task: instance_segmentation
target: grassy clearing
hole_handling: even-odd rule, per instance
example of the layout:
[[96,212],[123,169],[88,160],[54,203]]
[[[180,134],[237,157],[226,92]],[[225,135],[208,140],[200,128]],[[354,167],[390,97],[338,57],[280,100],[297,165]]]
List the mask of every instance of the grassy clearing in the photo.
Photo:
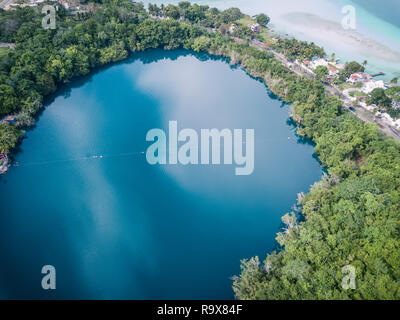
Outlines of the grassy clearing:
[[359,83],[355,85],[345,82],[343,83],[341,83],[337,86],[342,90],[356,88],[361,88],[363,84],[361,83]]
[[353,91],[349,93],[350,96],[355,97],[360,97],[368,95],[360,91]]
[[[271,35],[267,27],[260,26],[261,28],[261,30],[259,34],[263,38],[265,42],[268,42],[273,41],[273,35]],[[240,25],[245,25],[253,24],[257,23],[257,21],[249,16],[247,15],[246,15],[241,19],[236,22],[236,23]]]
[[8,53],[10,49],[6,47],[0,47],[0,58],[1,58],[5,57]]

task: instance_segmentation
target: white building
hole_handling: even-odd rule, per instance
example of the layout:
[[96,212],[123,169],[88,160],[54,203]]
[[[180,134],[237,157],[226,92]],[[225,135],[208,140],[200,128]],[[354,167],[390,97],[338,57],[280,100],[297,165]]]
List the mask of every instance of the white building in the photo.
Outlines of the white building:
[[400,101],[395,101],[397,100],[392,99],[392,108],[396,110],[399,109],[400,109]]
[[235,24],[231,24],[229,28],[229,33],[232,34],[233,34],[235,30],[237,27],[237,25]]
[[327,67],[329,72],[329,76],[333,77],[339,74],[338,68],[337,70],[336,68],[329,65]]
[[367,94],[371,93],[374,89],[380,88],[385,89],[385,85],[383,81],[384,80],[375,81],[371,80],[371,81],[364,82],[363,86],[361,90],[363,92]]
[[354,84],[362,82],[367,82],[371,81],[371,76],[367,74],[362,72],[357,72],[359,73],[355,73],[350,76],[348,80],[347,78],[347,82],[350,83]]
[[310,65],[313,69],[315,69],[319,66],[323,66],[328,67],[329,64],[327,60],[320,58],[318,59],[317,59],[311,62]]

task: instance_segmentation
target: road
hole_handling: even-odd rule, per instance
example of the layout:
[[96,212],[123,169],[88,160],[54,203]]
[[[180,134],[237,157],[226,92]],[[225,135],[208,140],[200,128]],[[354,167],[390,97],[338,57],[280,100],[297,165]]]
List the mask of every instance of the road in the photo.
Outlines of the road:
[[10,49],[15,47],[15,44],[13,43],[0,43],[0,47],[5,47],[10,48]]
[[[352,102],[347,99],[339,89],[332,85],[325,83],[323,83],[327,92],[332,95],[339,97],[343,102],[343,108],[349,111],[355,115],[361,120],[365,122],[377,125],[381,131],[399,141],[400,141],[400,133],[383,120],[378,118],[373,114],[367,110],[360,108],[355,108],[352,106]],[[260,50],[267,50],[273,54],[284,66],[296,74],[301,77],[306,76],[306,77],[314,79],[315,75],[307,71],[298,64],[296,62],[292,62],[287,59],[286,56],[276,51],[271,48],[265,48],[262,44],[255,40],[250,42],[250,46],[254,47]]]
[[7,5],[13,2],[13,0],[4,0],[4,1],[0,3],[0,8],[3,8]]

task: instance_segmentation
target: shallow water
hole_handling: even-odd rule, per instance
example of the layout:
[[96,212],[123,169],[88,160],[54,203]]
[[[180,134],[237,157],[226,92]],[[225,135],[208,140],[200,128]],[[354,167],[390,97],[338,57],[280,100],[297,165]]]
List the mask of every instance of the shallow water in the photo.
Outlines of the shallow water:
[[[324,48],[329,55],[334,52],[343,62],[355,60],[361,62],[368,60],[367,71],[372,73],[385,72],[386,76],[379,79],[390,80],[396,76],[400,76],[400,21],[399,17],[400,7],[397,0],[308,0],[304,1],[292,0],[198,0],[190,1],[224,9],[230,7],[238,7],[245,13],[251,14],[266,13],[271,17],[270,25],[274,31],[282,35],[290,35],[302,40],[313,41]],[[341,8],[346,5],[353,5],[356,10],[356,30],[345,31],[341,25],[344,15]],[[144,4],[153,3],[177,3],[181,0],[144,0]]]
[[[224,61],[180,51],[168,52],[152,51],[131,57],[128,61],[101,70],[91,76],[75,82],[57,94],[42,114],[35,129],[28,132],[15,159],[19,165],[0,178],[0,297],[5,298],[172,299],[233,298],[230,277],[239,273],[239,260],[257,255],[263,258],[275,245],[275,233],[279,231],[281,216],[291,209],[298,192],[307,191],[310,185],[321,178],[321,168],[313,153],[313,146],[297,139],[288,114],[289,107],[271,95],[262,83],[249,77],[243,70],[232,68]],[[255,128],[255,170],[251,176],[234,176],[234,165],[206,166],[150,166],[142,153],[150,145],[145,140],[147,131],[153,128],[167,129],[169,120],[177,120],[180,128],[231,128]],[[41,290],[41,268],[45,265],[55,265],[57,276],[56,291]]]

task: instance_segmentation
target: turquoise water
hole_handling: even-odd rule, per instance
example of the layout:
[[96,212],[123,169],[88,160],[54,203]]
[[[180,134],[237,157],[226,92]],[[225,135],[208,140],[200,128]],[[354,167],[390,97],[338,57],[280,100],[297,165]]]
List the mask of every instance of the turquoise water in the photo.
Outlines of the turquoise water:
[[[325,48],[329,56],[333,51],[342,62],[355,60],[361,62],[368,60],[367,73],[385,72],[386,76],[379,78],[388,81],[395,77],[400,77],[400,8],[398,0],[309,0],[305,1],[291,0],[193,0],[192,2],[213,6],[223,9],[230,7],[238,7],[245,13],[251,14],[266,13],[271,17],[270,27],[276,32],[284,35],[288,34],[302,40],[312,41]],[[341,26],[341,22],[343,18],[342,7],[346,5],[353,5],[356,10],[356,30],[345,32]],[[153,3],[177,3],[181,0],[144,0],[144,4]],[[302,14],[301,22],[293,18],[292,14],[297,15]],[[318,19],[319,27],[313,26],[313,19]]]
[[384,20],[394,25],[395,26],[400,27],[400,18],[399,20],[400,12],[399,0],[383,0],[379,1],[373,0],[351,0],[355,3],[361,7],[365,8],[368,11],[373,15],[375,15]]
[[[313,154],[313,146],[297,139],[288,115],[289,107],[270,94],[263,84],[249,77],[243,70],[232,68],[224,61],[182,51],[169,52],[153,51],[131,57],[127,62],[106,68],[86,78],[72,83],[54,97],[40,117],[34,130],[28,132],[14,160],[19,164],[0,178],[0,298],[170,299],[181,298],[233,299],[230,277],[239,273],[239,261],[258,254],[263,258],[276,244],[274,238],[280,227],[280,218],[295,202],[297,193],[308,190],[310,185],[321,178],[321,169]],[[177,120],[180,128],[231,128],[255,128],[255,170],[251,176],[234,176],[234,165],[218,166],[150,166],[142,153],[150,145],[145,140],[146,132],[154,127],[166,130],[169,120]],[[56,267],[56,291],[41,290],[41,267],[48,264]]]

